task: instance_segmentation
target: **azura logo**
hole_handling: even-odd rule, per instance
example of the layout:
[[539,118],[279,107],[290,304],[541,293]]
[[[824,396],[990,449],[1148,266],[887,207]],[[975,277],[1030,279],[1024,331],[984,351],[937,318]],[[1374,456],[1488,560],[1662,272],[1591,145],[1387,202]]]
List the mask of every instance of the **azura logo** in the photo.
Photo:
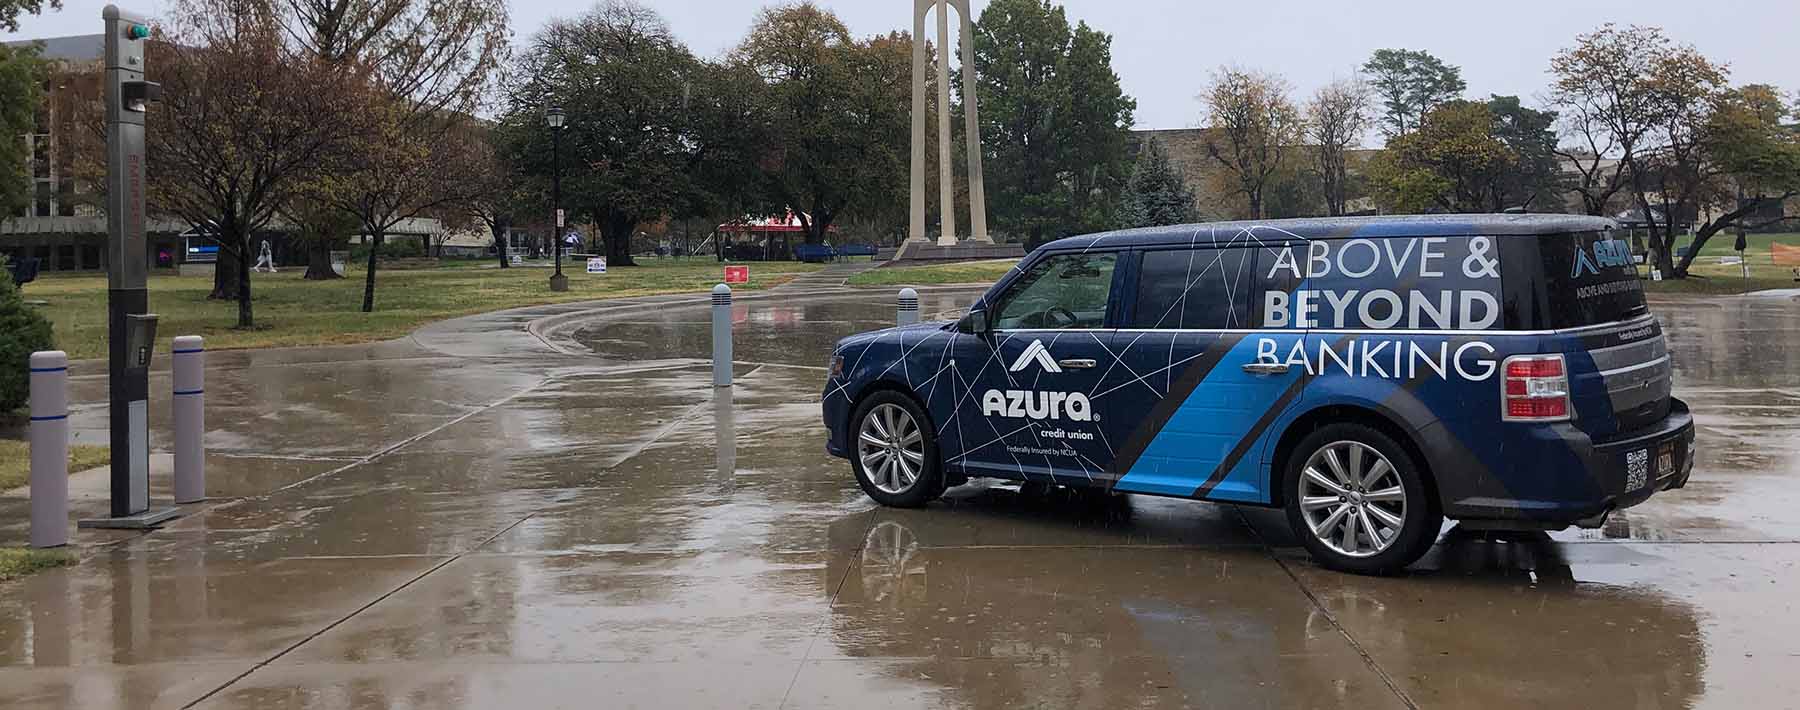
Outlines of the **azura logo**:
[[1010,372],[1020,372],[1035,363],[1047,373],[1061,373],[1062,370],[1041,340],[1034,340],[1020,355],[1009,368]]
[[1576,252],[1576,259],[1570,278],[1579,278],[1585,273],[1598,274],[1601,268],[1625,267],[1633,263],[1629,244],[1623,240],[1613,239],[1606,239],[1593,243],[1591,256],[1588,249],[1577,247]]
[[[1027,418],[1040,421],[1065,419],[1078,422],[1088,422],[1094,419],[1088,397],[1084,393],[1076,392],[989,389],[982,395],[982,412],[984,416],[996,416],[1014,418]],[[1064,372],[1041,340],[1034,340],[1009,367],[1009,372],[1017,373],[1035,365],[1047,373],[1059,373]]]

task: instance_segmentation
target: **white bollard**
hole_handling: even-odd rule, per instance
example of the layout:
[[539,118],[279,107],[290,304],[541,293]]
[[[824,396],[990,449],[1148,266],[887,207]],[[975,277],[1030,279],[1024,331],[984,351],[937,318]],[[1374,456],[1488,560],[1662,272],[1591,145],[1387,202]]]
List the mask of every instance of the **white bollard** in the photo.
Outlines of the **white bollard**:
[[732,355],[731,290],[727,285],[720,283],[712,291],[712,325],[713,383],[715,387],[728,387],[732,385]]
[[896,324],[902,326],[914,324],[919,321],[919,303],[917,291],[911,287],[900,289],[897,299],[897,307]]
[[174,426],[174,500],[179,504],[205,501],[204,398],[204,354],[203,339],[199,336],[179,336],[174,339],[172,351],[172,410]]
[[30,383],[30,528],[29,539],[31,546],[41,548],[62,546],[68,544],[68,461],[69,433],[67,417],[67,354],[62,351],[34,352],[29,359]]

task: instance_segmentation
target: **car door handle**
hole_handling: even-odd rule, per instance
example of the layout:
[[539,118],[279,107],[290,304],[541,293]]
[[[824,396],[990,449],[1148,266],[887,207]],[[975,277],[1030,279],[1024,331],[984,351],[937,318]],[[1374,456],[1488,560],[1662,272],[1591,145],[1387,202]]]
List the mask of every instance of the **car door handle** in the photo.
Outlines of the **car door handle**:
[[1089,369],[1096,366],[1096,360],[1092,359],[1063,359],[1058,361],[1058,365],[1064,368],[1071,369]]
[[1259,375],[1266,375],[1283,374],[1289,371],[1289,365],[1281,363],[1269,363],[1257,362],[1243,365],[1242,369],[1246,372]]

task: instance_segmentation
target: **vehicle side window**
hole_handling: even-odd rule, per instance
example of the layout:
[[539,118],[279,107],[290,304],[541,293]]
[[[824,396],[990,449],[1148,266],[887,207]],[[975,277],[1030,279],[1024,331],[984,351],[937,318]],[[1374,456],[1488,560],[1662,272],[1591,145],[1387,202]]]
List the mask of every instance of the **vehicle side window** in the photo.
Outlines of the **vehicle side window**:
[[1047,257],[1031,267],[1009,286],[994,326],[1000,329],[1090,329],[1104,327],[1117,255],[1117,253],[1066,254]]
[[1251,312],[1259,275],[1256,271],[1255,248],[1220,248],[1144,251],[1138,275],[1138,290],[1132,327],[1168,329],[1231,329],[1252,327]]

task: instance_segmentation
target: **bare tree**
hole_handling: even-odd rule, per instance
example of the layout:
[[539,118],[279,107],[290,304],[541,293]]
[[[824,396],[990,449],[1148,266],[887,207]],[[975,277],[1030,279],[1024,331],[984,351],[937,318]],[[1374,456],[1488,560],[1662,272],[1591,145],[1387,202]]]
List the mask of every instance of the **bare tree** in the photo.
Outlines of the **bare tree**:
[[1214,71],[1211,87],[1200,97],[1207,109],[1208,127],[1206,139],[1206,151],[1233,176],[1233,192],[1246,196],[1250,219],[1263,218],[1264,192],[1271,177],[1281,166],[1288,148],[1296,142],[1302,126],[1299,112],[1287,95],[1290,86],[1277,75],[1227,66]]
[[1568,142],[1560,144],[1554,153],[1573,168],[1577,174],[1567,181],[1567,186],[1581,196],[1584,212],[1589,215],[1602,216],[1607,214],[1612,200],[1629,185],[1624,162],[1617,157],[1617,145],[1602,119],[1594,113],[1595,107],[1582,102],[1566,103],[1557,100],[1557,105],[1562,109],[1561,132]]
[[372,310],[377,254],[388,230],[405,220],[438,210],[465,197],[469,186],[457,184],[444,163],[462,155],[463,136],[453,135],[480,106],[495,71],[507,59],[509,31],[506,0],[263,0],[272,3],[272,10],[292,52],[351,73],[367,69],[370,85],[358,97],[376,126],[353,146],[337,155],[331,178],[314,187],[314,194],[356,218],[377,247],[371,250],[365,281],[364,312]]
[[289,57],[282,49],[279,30],[260,4],[243,0],[182,0],[171,15],[176,21],[163,29],[168,41],[151,44],[151,62],[164,86],[163,103],[148,115],[149,193],[154,209],[212,229],[223,253],[219,266],[234,276],[239,328],[254,327],[249,273],[255,238],[275,219],[281,208],[318,174],[330,153],[361,127],[346,101],[362,77],[358,73],[336,71],[317,62]]
[[1306,137],[1315,144],[1314,161],[1320,177],[1329,215],[1336,216],[1346,212],[1347,153],[1350,149],[1358,146],[1370,123],[1371,102],[1368,87],[1359,76],[1335,81],[1319,88],[1308,103],[1305,129]]
[[1651,246],[1663,271],[1672,272],[1669,244],[1657,227],[1657,213],[1647,198],[1651,187],[1643,162],[1659,120],[1657,101],[1652,79],[1660,57],[1672,50],[1675,45],[1657,28],[1632,26],[1621,29],[1610,23],[1591,33],[1578,36],[1574,46],[1563,49],[1551,61],[1551,72],[1554,77],[1552,100],[1560,112],[1578,116],[1589,124],[1587,129],[1600,131],[1628,177],[1631,195],[1651,229]]

